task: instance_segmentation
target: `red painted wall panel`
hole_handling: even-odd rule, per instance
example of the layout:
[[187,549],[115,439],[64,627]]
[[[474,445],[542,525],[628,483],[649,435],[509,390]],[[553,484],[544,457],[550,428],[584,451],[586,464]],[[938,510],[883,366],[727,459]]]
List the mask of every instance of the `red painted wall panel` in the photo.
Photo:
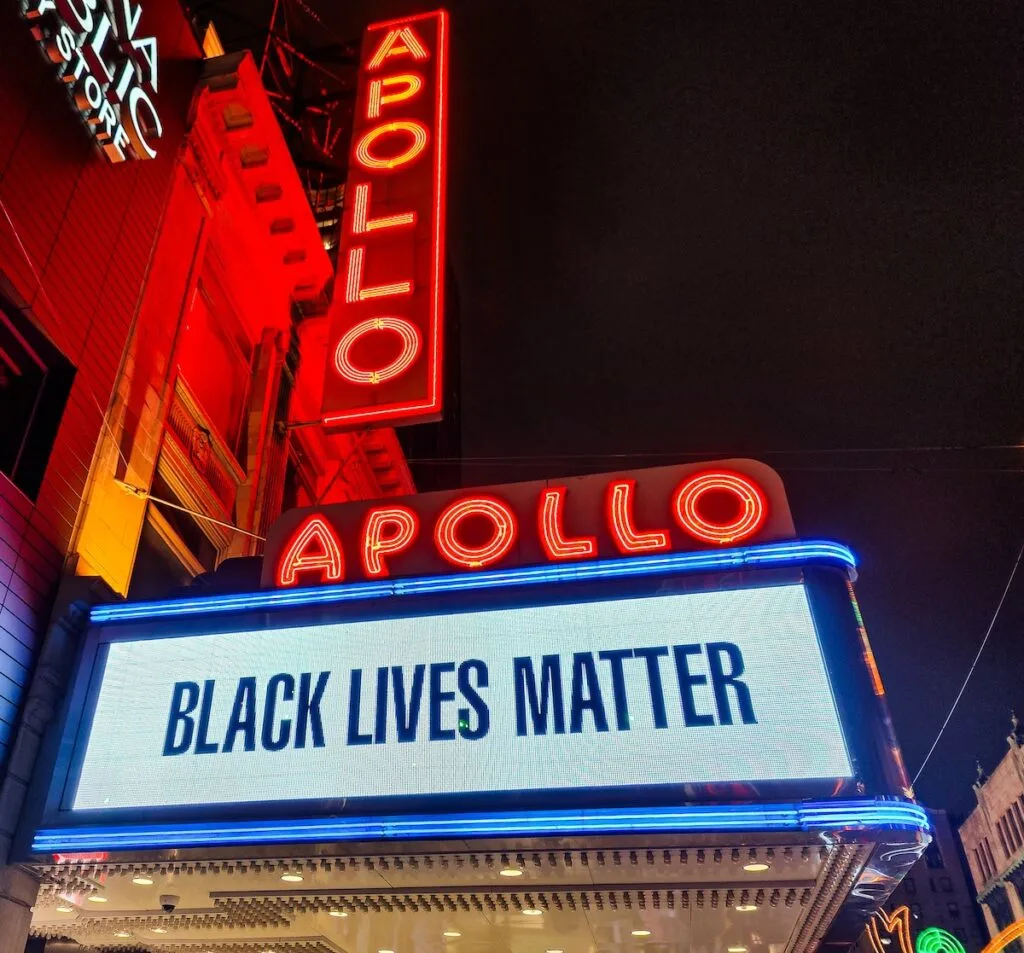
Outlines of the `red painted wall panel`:
[[0,771],[48,616],[64,558],[71,543],[97,440],[135,315],[172,178],[199,67],[200,52],[176,0],[150,0],[143,10],[142,29],[157,35],[161,55],[158,106],[164,129],[156,160],[110,164],[98,151],[70,103],[53,65],[43,57],[17,4],[0,4],[0,34],[3,38],[0,81],[0,288],[56,345],[78,370],[38,498],[32,502],[0,474]]

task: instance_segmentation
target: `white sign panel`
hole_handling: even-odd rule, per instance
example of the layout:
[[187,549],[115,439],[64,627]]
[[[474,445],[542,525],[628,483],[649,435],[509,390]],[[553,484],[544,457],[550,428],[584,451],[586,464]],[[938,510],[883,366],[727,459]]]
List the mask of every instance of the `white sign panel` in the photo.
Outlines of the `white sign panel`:
[[472,612],[111,643],[72,808],[76,810],[284,801],[851,777],[852,770],[804,588],[789,585]]

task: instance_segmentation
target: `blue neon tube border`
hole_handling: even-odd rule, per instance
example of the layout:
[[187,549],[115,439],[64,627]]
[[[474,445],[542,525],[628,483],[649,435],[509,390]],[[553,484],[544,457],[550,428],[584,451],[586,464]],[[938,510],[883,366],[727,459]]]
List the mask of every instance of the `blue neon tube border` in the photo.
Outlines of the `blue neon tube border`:
[[827,540],[794,540],[723,550],[686,552],[661,555],[511,569],[293,589],[276,589],[250,593],[95,606],[90,616],[92,623],[104,623],[326,604],[404,596],[561,582],[594,580],[646,575],[732,571],[750,568],[778,568],[814,562],[834,565],[846,570],[856,569],[854,553],[845,545]]
[[142,848],[172,848],[328,841],[387,841],[404,839],[679,832],[686,831],[800,831],[879,828],[930,831],[928,815],[920,805],[899,801],[867,800],[788,804],[699,806],[479,813],[253,821],[225,821],[39,829],[33,837],[32,851],[43,853]]

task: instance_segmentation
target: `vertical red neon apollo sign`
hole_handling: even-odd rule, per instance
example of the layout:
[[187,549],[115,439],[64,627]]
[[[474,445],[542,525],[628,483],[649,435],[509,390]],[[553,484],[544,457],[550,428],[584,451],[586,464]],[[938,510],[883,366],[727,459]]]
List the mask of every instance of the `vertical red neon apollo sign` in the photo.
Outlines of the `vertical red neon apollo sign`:
[[325,424],[342,427],[439,419],[441,412],[444,269],[445,153],[447,62],[447,13],[439,11],[369,26],[364,37],[336,283],[332,305],[322,414]]

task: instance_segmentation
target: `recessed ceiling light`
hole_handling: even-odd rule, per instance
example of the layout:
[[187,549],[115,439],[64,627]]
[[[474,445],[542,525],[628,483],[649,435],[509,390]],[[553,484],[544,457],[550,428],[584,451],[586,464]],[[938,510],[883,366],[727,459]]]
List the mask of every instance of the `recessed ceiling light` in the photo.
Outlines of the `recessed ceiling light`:
[[443,936],[447,938],[458,938],[462,936],[462,932],[455,930],[447,930],[443,932]]
[[743,869],[748,872],[762,872],[770,869],[770,865],[763,862],[751,862],[743,866]]
[[153,884],[154,882],[152,878],[145,876],[141,875],[133,878],[132,881],[133,884],[143,886],[148,886]]
[[545,953],[564,953],[564,951],[560,949],[550,949],[545,951]]
[[741,945],[735,946],[729,946],[727,949],[727,953],[747,953],[748,947]]
[[99,903],[107,903],[107,898],[103,896],[97,895],[92,895],[87,898],[88,902]]
[[113,933],[113,936],[121,938],[127,938],[131,936],[131,933],[127,931],[121,930]]
[[542,910],[535,908],[527,908],[522,910],[522,913],[527,916],[540,916],[544,913]]
[[151,932],[159,934],[164,934],[168,932],[166,928],[160,927],[151,928]]
[[757,910],[757,905],[748,903],[746,904],[741,904],[736,906],[735,910],[739,912],[752,912]]
[[520,877],[524,875],[524,871],[519,867],[510,865],[503,868],[499,871],[500,876],[511,878]]
[[285,882],[294,883],[302,882],[304,878],[301,874],[295,873],[287,873],[282,875],[280,879]]
[[636,929],[631,931],[631,935],[635,937],[647,937],[651,935],[651,931],[644,929]]
[[57,912],[66,913],[74,912],[72,906],[62,905],[55,908]]
[[378,949],[377,953],[394,953],[394,951],[389,949]]
[[329,911],[329,916],[337,918],[345,918],[349,916],[348,912],[343,910],[337,909],[333,909]]

